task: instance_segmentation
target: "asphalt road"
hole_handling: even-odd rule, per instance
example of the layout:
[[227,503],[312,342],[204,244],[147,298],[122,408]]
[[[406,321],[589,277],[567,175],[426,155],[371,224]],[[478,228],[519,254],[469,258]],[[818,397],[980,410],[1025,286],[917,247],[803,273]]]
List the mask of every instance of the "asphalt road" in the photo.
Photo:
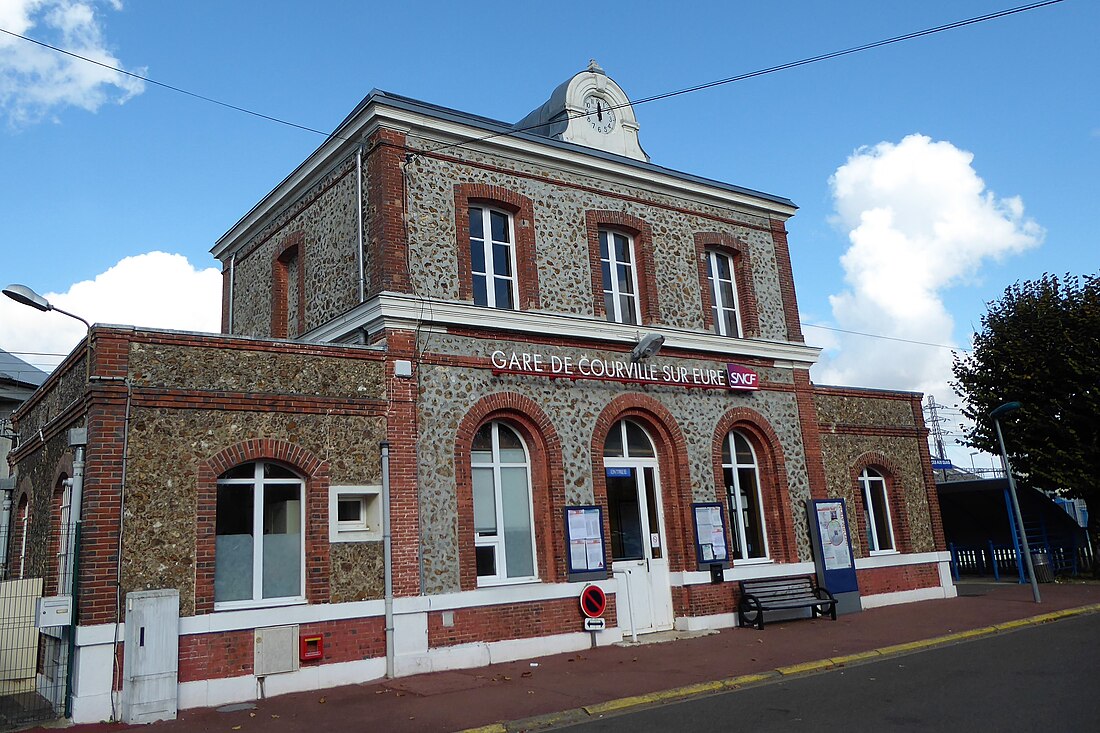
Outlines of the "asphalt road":
[[845,733],[849,731],[966,731],[1025,731],[1090,732],[1100,730],[1100,614],[1091,614],[920,652],[596,720],[560,730],[592,733],[607,731],[641,733],[652,731],[746,731],[753,732],[809,730]]

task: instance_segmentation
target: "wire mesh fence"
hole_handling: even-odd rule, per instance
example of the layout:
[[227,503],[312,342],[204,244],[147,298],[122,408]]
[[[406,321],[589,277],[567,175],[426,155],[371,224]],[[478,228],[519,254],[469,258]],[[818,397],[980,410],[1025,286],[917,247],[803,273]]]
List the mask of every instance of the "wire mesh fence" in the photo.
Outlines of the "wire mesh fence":
[[[30,565],[24,561],[25,552],[9,557],[6,578],[0,582],[0,731],[10,731],[35,723],[53,720],[65,716],[69,690],[69,661],[71,653],[72,615],[69,588],[74,569],[70,561],[76,546],[69,536],[56,537],[48,539],[47,562]],[[53,623],[50,619],[58,619],[62,623]]]

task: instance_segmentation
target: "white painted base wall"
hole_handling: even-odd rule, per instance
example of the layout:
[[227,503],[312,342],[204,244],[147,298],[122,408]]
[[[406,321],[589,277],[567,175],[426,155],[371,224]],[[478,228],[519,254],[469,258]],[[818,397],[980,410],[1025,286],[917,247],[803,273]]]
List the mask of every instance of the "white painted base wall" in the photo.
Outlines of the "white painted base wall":
[[[398,599],[395,605],[395,675],[402,676],[483,666],[592,648],[593,635],[583,631],[524,639],[472,643],[428,649],[428,614],[437,611],[573,597],[581,590],[576,584],[532,584],[435,596]],[[296,692],[310,691],[383,679],[386,668],[385,658],[305,666],[298,671],[266,676],[261,683],[254,674],[232,678],[180,683],[178,708],[212,707]],[[124,626],[103,625],[77,628],[73,691],[73,723],[90,723],[112,719],[113,640],[124,637]],[[226,612],[180,619],[181,636],[256,628],[275,625],[381,616],[381,601],[364,602]],[[937,563],[941,584],[936,587],[862,597],[863,608],[957,596],[950,573],[949,553],[923,553],[911,555],[891,555],[857,560],[857,568]],[[745,577],[813,573],[813,563],[743,567],[726,570],[726,583]],[[736,627],[735,609],[727,613],[675,619],[675,628],[686,632]],[[709,572],[672,573],[673,586],[710,583]],[[598,647],[622,642],[624,635],[622,628],[612,627],[594,635]],[[610,597],[618,590],[615,579],[599,582]]]

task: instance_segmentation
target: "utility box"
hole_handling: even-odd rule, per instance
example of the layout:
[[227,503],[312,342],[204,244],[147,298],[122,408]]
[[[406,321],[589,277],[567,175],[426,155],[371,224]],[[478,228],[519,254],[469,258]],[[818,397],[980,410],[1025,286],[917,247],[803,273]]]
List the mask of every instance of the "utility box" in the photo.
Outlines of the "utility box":
[[176,718],[178,701],[179,594],[176,589],[130,592],[126,597],[122,701],[122,721],[128,724],[141,724]]
[[258,677],[281,673],[296,671],[299,667],[299,627],[295,625],[259,628],[255,630],[254,674]]

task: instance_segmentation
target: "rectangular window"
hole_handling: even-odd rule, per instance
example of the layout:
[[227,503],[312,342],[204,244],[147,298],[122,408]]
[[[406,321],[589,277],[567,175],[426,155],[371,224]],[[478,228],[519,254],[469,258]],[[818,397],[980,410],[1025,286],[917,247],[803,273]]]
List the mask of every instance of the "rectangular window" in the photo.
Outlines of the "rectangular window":
[[599,237],[601,268],[601,276],[606,317],[609,322],[632,324],[640,324],[640,319],[633,238],[625,234],[608,230],[599,230]]
[[382,539],[381,487],[377,485],[368,486],[329,486],[329,542],[334,543],[377,541]]
[[476,305],[505,309],[514,309],[517,301],[515,270],[514,227],[512,216],[506,212],[483,207],[469,207],[469,226],[470,258],[473,300]]
[[708,285],[710,290],[712,309],[713,330],[719,335],[735,337],[741,337],[737,291],[734,276],[734,265],[732,257],[725,253],[709,248],[706,253]]

